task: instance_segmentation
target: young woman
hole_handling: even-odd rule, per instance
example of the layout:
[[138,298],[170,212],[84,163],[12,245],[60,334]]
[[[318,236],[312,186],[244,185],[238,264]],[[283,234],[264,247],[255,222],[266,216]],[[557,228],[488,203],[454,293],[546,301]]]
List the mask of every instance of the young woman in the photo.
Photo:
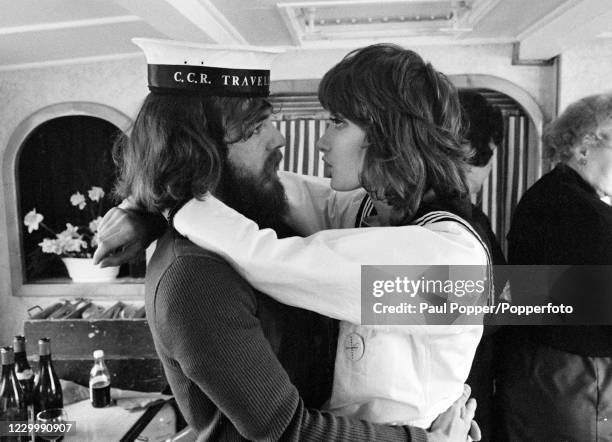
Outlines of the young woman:
[[[256,224],[212,197],[193,199],[171,214],[174,228],[197,244],[222,255],[256,288],[283,303],[304,308],[341,320],[332,396],[327,407],[333,412],[376,422],[411,424],[425,428],[460,395],[482,332],[482,325],[427,325],[379,326],[359,325],[362,321],[361,264],[447,265],[466,264],[483,266],[483,279],[490,278],[488,250],[470,219],[470,204],[464,175],[465,151],[461,144],[461,113],[456,91],[447,78],[412,51],[388,44],[370,46],[350,53],[324,76],[319,89],[319,99],[331,115],[331,125],[317,144],[331,172],[331,181],[281,174],[290,206],[289,223],[301,233],[313,236],[278,239],[271,229],[260,230]],[[376,218],[355,222],[367,192],[377,210]],[[349,228],[363,226],[397,226],[393,227]],[[415,280],[421,274],[412,269]],[[111,236],[102,230],[102,238]]]

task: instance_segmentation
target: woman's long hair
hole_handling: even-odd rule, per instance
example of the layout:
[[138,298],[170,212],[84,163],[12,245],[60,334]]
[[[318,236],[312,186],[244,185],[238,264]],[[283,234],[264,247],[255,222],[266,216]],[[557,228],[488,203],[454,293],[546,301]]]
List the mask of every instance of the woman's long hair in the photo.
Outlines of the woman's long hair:
[[426,191],[432,189],[439,198],[451,198],[468,195],[464,174],[466,151],[461,145],[462,135],[462,117],[456,89],[444,75],[438,72],[413,51],[389,44],[377,44],[353,51],[323,76],[319,89],[319,99],[324,107],[332,113],[351,120],[365,131],[368,145],[360,177],[362,186],[377,199],[383,199],[404,215],[398,222],[406,222],[415,214]]
[[193,197],[203,197],[207,191],[214,191],[218,185],[227,155],[227,144],[248,138],[252,129],[263,113],[271,107],[268,101],[262,98],[205,97],[182,95],[164,95],[151,93],[146,97],[129,136],[121,136],[114,147],[114,157],[119,169],[119,177],[115,192],[121,197],[132,196],[139,207],[149,212],[162,211]]

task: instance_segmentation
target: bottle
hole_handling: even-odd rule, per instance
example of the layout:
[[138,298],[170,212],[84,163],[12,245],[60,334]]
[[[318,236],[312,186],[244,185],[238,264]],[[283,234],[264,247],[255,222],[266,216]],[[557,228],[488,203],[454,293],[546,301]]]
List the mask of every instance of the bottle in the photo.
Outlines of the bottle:
[[111,405],[110,386],[110,374],[104,362],[104,354],[103,350],[95,350],[93,354],[95,361],[90,373],[89,387],[90,391],[90,397],[92,406],[96,408],[102,408]]
[[37,381],[34,388],[33,397],[34,416],[42,410],[54,408],[63,408],[63,398],[61,385],[58,377],[53,367],[51,357],[50,342],[50,338],[42,338],[38,340],[39,352],[39,372]]
[[15,369],[16,375],[24,394],[24,398],[28,412],[28,422],[34,423],[33,406],[34,373],[31,368],[27,359],[26,350],[26,341],[24,336],[15,336],[13,343],[15,362]]
[[[15,363],[13,347],[3,347],[0,351],[0,357],[2,368],[2,374],[0,380],[0,421],[9,421],[14,424],[18,422],[27,424],[28,415],[23,393],[15,372]],[[16,436],[3,436],[2,441],[23,441],[28,440],[26,436],[14,435]]]

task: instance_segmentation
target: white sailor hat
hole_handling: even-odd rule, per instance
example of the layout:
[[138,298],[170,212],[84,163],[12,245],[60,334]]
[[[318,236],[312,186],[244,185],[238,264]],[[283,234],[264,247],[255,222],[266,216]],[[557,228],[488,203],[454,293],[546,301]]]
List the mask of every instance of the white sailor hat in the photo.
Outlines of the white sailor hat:
[[243,97],[263,97],[269,95],[270,67],[274,58],[283,51],[279,49],[248,46],[224,46],[167,40],[138,38],[131,40],[143,50],[148,64],[148,84],[151,91],[156,93],[177,94],[190,94]]

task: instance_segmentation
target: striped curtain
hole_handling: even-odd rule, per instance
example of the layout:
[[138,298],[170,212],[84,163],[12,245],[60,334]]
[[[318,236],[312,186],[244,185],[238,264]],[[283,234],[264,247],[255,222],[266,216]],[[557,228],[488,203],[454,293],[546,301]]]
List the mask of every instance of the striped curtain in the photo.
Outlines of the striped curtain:
[[315,142],[323,135],[328,121],[322,119],[308,118],[296,118],[294,119],[275,120],[275,124],[277,128],[286,139],[286,143],[284,155],[284,160],[281,165],[281,170],[291,171],[307,175],[324,177],[324,164],[318,151],[315,147]]
[[494,151],[491,174],[484,183],[481,192],[472,198],[473,202],[481,208],[491,221],[492,228],[498,239],[503,251],[507,254],[507,241],[506,236],[509,230],[512,216],[515,208],[526,189],[532,184],[529,180],[529,169],[535,166],[530,164],[529,145],[529,119],[520,112],[512,111],[503,111],[505,130],[503,145]]
[[[517,103],[508,96],[492,90],[478,89],[490,103],[500,108],[504,117],[505,129],[503,145],[498,147],[494,153],[491,174],[484,184],[481,192],[473,198],[473,202],[477,205],[489,216],[493,230],[502,246],[502,250],[507,254],[507,242],[506,238],[514,209],[523,193],[533,182],[533,178],[541,175],[542,164],[538,156],[534,155],[533,136],[530,132],[530,121]],[[286,140],[284,159],[281,169],[315,176],[324,176],[323,163],[315,146],[316,141],[324,133],[328,117],[318,103],[316,95],[289,96],[273,97],[271,101],[279,112],[275,114],[275,124]]]

